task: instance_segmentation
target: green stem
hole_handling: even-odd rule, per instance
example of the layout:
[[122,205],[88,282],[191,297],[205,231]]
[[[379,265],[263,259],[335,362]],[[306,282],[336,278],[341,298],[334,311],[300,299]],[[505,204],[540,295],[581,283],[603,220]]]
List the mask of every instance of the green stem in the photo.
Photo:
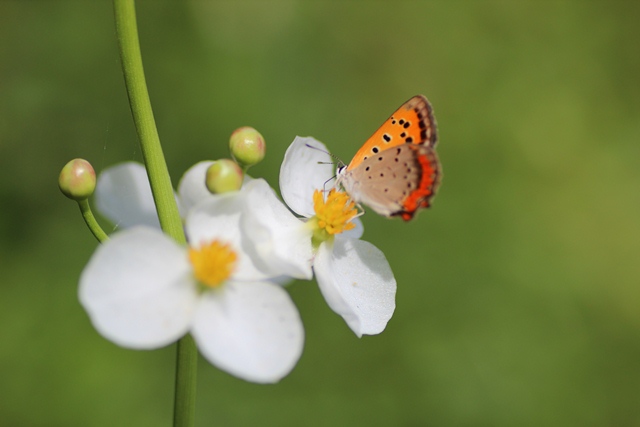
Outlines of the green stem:
[[101,243],[109,239],[108,235],[105,233],[98,223],[93,214],[89,204],[88,199],[77,201],[84,220],[86,224],[96,239]]
[[[186,335],[177,343],[176,377],[175,382],[176,398],[174,404],[174,426],[193,426],[195,423],[195,411],[197,360],[197,353],[195,344],[191,335]],[[178,392],[180,389],[182,396],[178,400]]]
[[155,123],[144,74],[137,29],[134,0],[114,0],[116,24],[116,29],[120,50],[120,54],[130,105],[150,183],[162,230],[182,244],[186,243],[182,225],[171,182]]
[[[116,30],[124,76],[131,109],[160,222],[163,231],[182,244],[186,243],[182,223],[174,196],[173,189],[156,127],[145,79],[139,43],[134,0],[114,0]],[[178,342],[177,349],[174,407],[174,427],[190,427],[194,425],[195,411],[197,352],[193,339],[189,336],[185,336]]]

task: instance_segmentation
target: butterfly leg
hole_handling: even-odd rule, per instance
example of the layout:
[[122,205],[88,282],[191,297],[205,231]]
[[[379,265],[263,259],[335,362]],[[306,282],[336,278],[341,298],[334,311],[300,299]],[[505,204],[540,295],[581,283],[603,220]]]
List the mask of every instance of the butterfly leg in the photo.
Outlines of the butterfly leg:
[[356,203],[356,207],[358,211],[358,213],[353,217],[355,218],[359,217],[365,214],[365,210],[363,206],[359,203]]

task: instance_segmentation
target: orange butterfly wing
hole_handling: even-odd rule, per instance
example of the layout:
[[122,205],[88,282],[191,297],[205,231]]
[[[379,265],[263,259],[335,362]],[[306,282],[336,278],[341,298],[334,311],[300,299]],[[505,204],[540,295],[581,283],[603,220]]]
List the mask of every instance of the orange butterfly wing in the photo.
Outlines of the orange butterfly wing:
[[355,155],[346,170],[352,170],[369,157],[392,147],[407,143],[419,145],[426,145],[432,148],[436,145],[437,139],[436,123],[432,112],[432,108],[427,98],[419,94],[411,98],[395,111],[365,143]]

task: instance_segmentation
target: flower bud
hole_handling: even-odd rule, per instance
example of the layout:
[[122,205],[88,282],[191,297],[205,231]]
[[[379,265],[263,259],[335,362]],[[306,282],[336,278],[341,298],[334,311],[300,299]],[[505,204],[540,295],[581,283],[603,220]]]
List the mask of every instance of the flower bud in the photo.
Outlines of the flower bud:
[[63,168],[59,176],[58,184],[60,189],[65,196],[73,200],[80,201],[87,199],[93,194],[96,186],[96,174],[91,164],[87,161],[83,159],[75,159],[68,162]]
[[232,157],[244,168],[257,164],[264,158],[266,150],[266,145],[263,137],[258,131],[250,127],[240,127],[231,134],[229,145]]
[[239,190],[243,184],[244,173],[237,163],[229,159],[221,159],[214,162],[207,170],[205,183],[210,192],[216,194]]

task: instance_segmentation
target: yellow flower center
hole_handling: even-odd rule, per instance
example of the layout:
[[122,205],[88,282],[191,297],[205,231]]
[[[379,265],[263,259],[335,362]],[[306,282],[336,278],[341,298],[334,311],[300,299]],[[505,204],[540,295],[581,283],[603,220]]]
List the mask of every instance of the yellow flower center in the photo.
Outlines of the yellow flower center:
[[354,228],[355,224],[351,221],[357,214],[355,202],[351,201],[348,195],[344,192],[331,189],[325,200],[320,190],[315,190],[313,197],[315,215],[310,222],[314,228],[314,240],[318,243],[329,239],[335,235]]
[[207,244],[204,244],[197,248],[191,247],[188,252],[189,259],[193,267],[195,277],[203,285],[211,288],[215,288],[222,284],[233,273],[237,260],[237,256],[230,245],[215,240]]

